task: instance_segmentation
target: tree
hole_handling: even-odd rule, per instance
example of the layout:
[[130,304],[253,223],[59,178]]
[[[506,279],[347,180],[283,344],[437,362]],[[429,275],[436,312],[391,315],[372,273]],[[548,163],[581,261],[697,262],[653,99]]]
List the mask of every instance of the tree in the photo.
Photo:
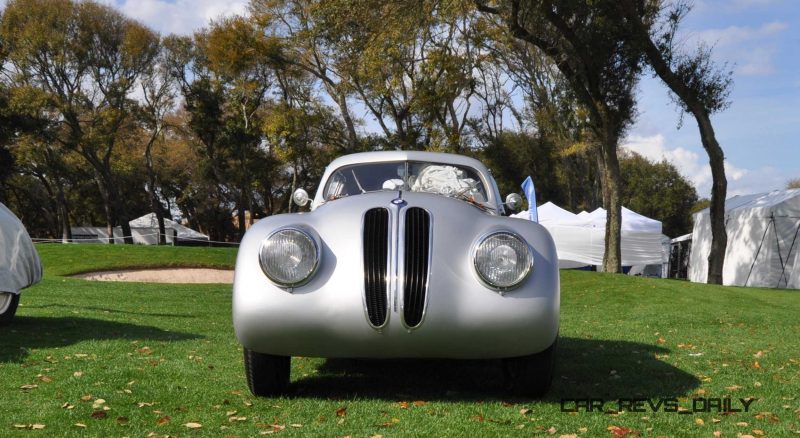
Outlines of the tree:
[[587,111],[596,149],[596,158],[602,184],[603,202],[608,212],[605,241],[606,247],[602,269],[607,272],[620,272],[621,189],[617,148],[620,138],[631,123],[635,115],[635,102],[633,90],[641,71],[641,54],[625,44],[628,30],[612,2],[556,2],[549,0],[522,2],[518,0],[503,1],[497,8],[476,0],[478,10],[500,16],[513,36],[537,47],[553,62],[569,84],[576,98]]
[[147,189],[150,200],[150,209],[156,216],[159,233],[158,244],[166,244],[166,231],[164,221],[165,209],[160,199],[159,194],[160,185],[158,175],[154,165],[153,154],[153,148],[159,142],[164,140],[165,131],[170,128],[166,118],[174,108],[175,94],[173,83],[168,64],[165,58],[169,53],[160,45],[158,54],[153,63],[143,72],[141,83],[143,101],[141,105],[141,123],[147,132],[144,150],[144,156],[147,173]]
[[691,210],[698,200],[697,194],[694,186],[679,173],[675,166],[665,161],[653,162],[633,152],[627,152],[620,158],[621,174],[624,182],[622,198],[625,205],[629,208],[646,216],[660,220],[663,226],[663,233],[669,236],[678,236],[691,232],[692,221],[691,216]]
[[47,96],[40,111],[51,116],[48,143],[55,142],[65,149],[78,152],[94,170],[95,182],[102,198],[111,244],[114,224],[121,224],[126,243],[132,243],[125,201],[112,161],[121,131],[129,128],[135,104],[129,96],[145,68],[153,61],[158,39],[153,32],[110,8],[90,1],[75,3],[69,0],[17,0],[9,2],[3,13],[2,37],[8,44],[9,61],[17,85],[44,92]]
[[347,140],[346,147],[343,152],[350,153],[360,150],[360,141],[356,129],[356,123],[348,100],[354,92],[348,77],[342,72],[343,68],[339,63],[339,53],[336,46],[331,44],[324,36],[325,31],[324,24],[320,23],[320,11],[324,9],[318,1],[308,0],[298,1],[276,0],[253,0],[250,4],[251,17],[261,26],[268,35],[283,39],[284,45],[283,61],[298,67],[318,79],[323,89],[339,109],[340,116],[346,128]]
[[725,200],[727,192],[727,182],[724,169],[724,153],[717,140],[710,118],[711,114],[725,109],[729,104],[728,98],[731,87],[731,72],[716,67],[712,61],[710,48],[701,46],[695,53],[682,53],[675,36],[682,20],[691,9],[689,2],[681,0],[671,4],[661,1],[622,0],[614,3],[621,11],[630,30],[631,45],[643,52],[649,65],[674,95],[682,110],[693,115],[697,123],[702,143],[708,155],[712,174],[712,185],[710,211],[712,239],[708,262],[707,283],[722,284],[722,273],[727,243],[725,224]]
[[786,189],[800,189],[800,178],[794,178],[787,181],[786,185]]

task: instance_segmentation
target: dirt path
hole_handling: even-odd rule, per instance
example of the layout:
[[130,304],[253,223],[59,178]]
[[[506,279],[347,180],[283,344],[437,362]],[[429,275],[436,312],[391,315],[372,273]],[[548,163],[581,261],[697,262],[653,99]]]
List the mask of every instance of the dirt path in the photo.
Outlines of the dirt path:
[[200,284],[218,283],[233,284],[234,270],[198,268],[180,268],[178,269],[147,269],[104,271],[91,272],[79,274],[72,277],[96,281],[146,282],[151,283],[167,283]]

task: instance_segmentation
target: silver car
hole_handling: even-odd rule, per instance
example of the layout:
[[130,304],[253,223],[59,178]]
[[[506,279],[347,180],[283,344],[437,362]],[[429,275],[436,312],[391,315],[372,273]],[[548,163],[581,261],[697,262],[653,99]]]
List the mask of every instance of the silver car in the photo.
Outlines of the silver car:
[[[244,347],[244,362],[248,384],[253,394],[262,396],[280,394],[288,389],[291,356],[338,358],[423,358],[502,359],[510,391],[539,396],[549,389],[559,328],[560,291],[556,249],[549,233],[538,223],[504,216],[506,207],[519,208],[522,197],[512,193],[503,204],[493,176],[481,162],[464,156],[429,152],[393,151],[352,154],[336,159],[327,167],[308,213],[274,215],[258,222],[245,234],[237,256],[233,296],[233,321],[237,338]],[[302,188],[292,195],[295,202],[304,206],[310,199]]]

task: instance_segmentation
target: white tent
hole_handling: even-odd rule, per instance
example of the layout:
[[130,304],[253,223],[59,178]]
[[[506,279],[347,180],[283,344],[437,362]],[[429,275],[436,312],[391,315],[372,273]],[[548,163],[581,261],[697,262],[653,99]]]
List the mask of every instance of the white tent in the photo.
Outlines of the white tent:
[[[150,213],[129,222],[134,243],[152,245],[157,244],[159,231],[157,219],[155,213]],[[172,244],[175,237],[184,242],[209,242],[209,236],[182,225],[170,219],[164,218],[166,242]],[[106,227],[71,227],[74,241],[80,243],[108,243],[108,233]],[[114,227],[114,238],[116,243],[123,243],[124,239],[121,227]]]
[[[553,236],[558,252],[560,269],[591,265],[602,265],[605,248],[605,233],[606,211],[600,208],[590,213],[576,215],[549,202],[538,207],[539,221]],[[650,265],[660,265],[666,262],[661,233],[661,222],[644,216],[623,207],[622,212],[621,249],[623,266]],[[527,219],[527,212],[513,216]]]
[[23,289],[40,281],[42,274],[42,266],[37,252],[25,228],[19,219],[0,202],[0,315],[4,312],[7,297],[2,292],[17,294]]
[[[209,236],[182,225],[170,219],[166,218],[164,220],[167,237],[171,242],[171,230],[175,230],[179,240],[208,241]],[[130,226],[132,230],[136,229],[155,230],[155,235],[152,242],[147,242],[153,244],[157,243],[158,223],[155,213],[149,213],[145,215],[129,222]]]
[[[791,288],[800,289],[800,189],[795,189],[741,196],[735,196],[726,200],[725,215],[726,230],[728,240],[723,270],[723,285]],[[692,237],[692,250],[689,264],[688,277],[692,282],[706,282],[711,239],[709,209],[695,213]]]

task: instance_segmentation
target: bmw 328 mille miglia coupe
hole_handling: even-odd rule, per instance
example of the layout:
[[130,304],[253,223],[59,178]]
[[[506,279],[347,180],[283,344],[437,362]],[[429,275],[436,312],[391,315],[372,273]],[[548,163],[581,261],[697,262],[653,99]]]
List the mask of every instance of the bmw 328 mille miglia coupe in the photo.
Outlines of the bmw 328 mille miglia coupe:
[[[511,193],[503,203],[493,176],[480,161],[464,156],[430,152],[390,151],[352,154],[338,158],[327,167],[308,212],[270,216],[256,223],[243,238],[236,261],[233,297],[233,320],[236,336],[244,348],[244,362],[249,389],[257,396],[281,394],[289,388],[291,357],[502,359],[508,388],[517,394],[542,395],[550,386],[559,326],[560,291],[557,254],[552,238],[544,228],[533,221],[506,217],[506,210],[521,207],[522,197]],[[305,205],[310,199],[306,192],[300,188],[292,195],[295,203]]]

